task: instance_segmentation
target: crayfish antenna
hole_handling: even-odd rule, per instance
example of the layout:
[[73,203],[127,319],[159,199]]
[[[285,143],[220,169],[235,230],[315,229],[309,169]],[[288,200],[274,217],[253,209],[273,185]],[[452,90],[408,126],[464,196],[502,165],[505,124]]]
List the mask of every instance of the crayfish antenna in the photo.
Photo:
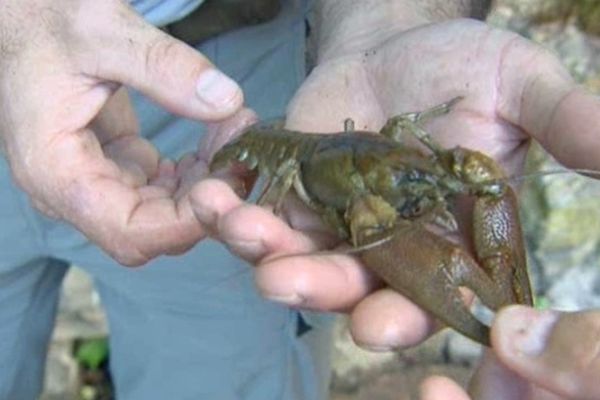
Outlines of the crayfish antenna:
[[583,175],[592,178],[596,178],[600,179],[600,170],[586,169],[582,169],[576,168],[574,169],[565,168],[561,169],[555,169],[538,171],[527,174],[509,176],[509,177],[502,179],[495,179],[482,183],[487,184],[491,184],[499,182],[519,182],[540,177],[552,175],[566,174],[575,173]]
[[270,259],[269,258],[269,262],[276,261],[284,259],[293,257],[306,256],[315,256],[336,255],[340,255],[355,254],[363,252],[380,246],[386,243],[392,239],[394,235],[390,234],[390,235],[367,244],[359,246],[346,249],[332,250],[325,250],[309,252],[305,252],[285,254],[278,255]]
[[476,184],[476,188],[479,189],[483,187],[488,189],[488,193],[498,193],[502,192],[502,185],[510,183],[517,183],[546,176],[555,175],[576,173],[586,177],[600,179],[600,170],[587,169],[575,168],[577,169],[562,168],[554,169],[538,171],[526,174],[514,175],[506,177],[494,178],[482,181]]
[[355,254],[375,248],[380,246],[386,243],[392,239],[393,238],[393,234],[389,234],[389,235],[370,243],[365,244],[360,246],[354,247],[347,249],[347,251],[343,251],[342,254]]

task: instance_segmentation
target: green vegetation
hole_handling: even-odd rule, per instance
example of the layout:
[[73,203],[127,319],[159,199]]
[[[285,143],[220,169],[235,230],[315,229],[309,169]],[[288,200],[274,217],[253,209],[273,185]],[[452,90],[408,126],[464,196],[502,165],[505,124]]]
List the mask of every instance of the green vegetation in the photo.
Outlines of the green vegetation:
[[80,344],[75,354],[76,360],[85,368],[91,370],[97,370],[106,359],[107,361],[109,350],[107,337],[90,339]]

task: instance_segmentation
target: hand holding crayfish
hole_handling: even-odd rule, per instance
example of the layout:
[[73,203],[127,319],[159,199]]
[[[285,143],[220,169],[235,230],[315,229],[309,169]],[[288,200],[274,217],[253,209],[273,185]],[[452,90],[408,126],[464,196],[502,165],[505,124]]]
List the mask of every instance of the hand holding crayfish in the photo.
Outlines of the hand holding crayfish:
[[[451,113],[429,121],[425,129],[445,148],[459,146],[480,151],[497,159],[509,175],[518,174],[523,163],[529,140],[534,137],[568,167],[598,168],[595,153],[586,148],[592,143],[595,116],[600,112],[598,101],[575,86],[564,69],[552,55],[514,34],[491,29],[483,24],[465,20],[424,27],[388,37],[383,44],[354,51],[344,47],[320,54],[320,63],[300,90],[290,107],[287,122],[289,128],[308,132],[336,132],[344,119],[351,116],[360,130],[376,131],[391,117],[404,112],[425,109],[459,95],[466,97]],[[257,281],[265,296],[297,306],[317,309],[352,311],[352,331],[356,340],[367,347],[385,349],[415,344],[431,333],[432,323],[419,309],[397,294],[381,287],[363,268],[358,259],[348,255],[288,258],[269,261],[276,255],[286,253],[303,253],[318,249],[323,233],[318,224],[288,207],[287,214],[291,227],[268,212],[252,205],[243,205],[235,195],[213,181],[202,185],[196,195],[199,218],[236,252],[258,264]],[[215,206],[209,193],[220,193],[223,205]]]
[[560,312],[552,310],[536,310],[521,306],[511,306],[500,311],[494,323],[492,334],[496,337],[494,353],[490,351],[486,352],[469,385],[469,395],[449,378],[439,377],[431,377],[423,384],[421,400],[587,400],[600,398],[600,389],[597,383],[597,378],[600,371],[600,359],[597,351],[599,340],[600,313],[596,309],[577,312]]

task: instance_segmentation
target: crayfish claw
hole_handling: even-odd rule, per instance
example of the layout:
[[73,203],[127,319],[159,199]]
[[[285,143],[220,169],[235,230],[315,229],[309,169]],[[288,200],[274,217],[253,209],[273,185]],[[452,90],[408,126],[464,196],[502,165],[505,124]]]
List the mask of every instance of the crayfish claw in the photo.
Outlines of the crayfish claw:
[[[472,315],[461,294],[460,287],[468,287],[477,293],[485,304],[494,307],[502,302],[503,296],[473,258],[457,245],[427,230],[421,223],[399,220],[394,231],[393,237],[376,248],[368,249],[361,253],[361,258],[367,266],[390,286],[447,325],[480,343],[489,346],[489,328]],[[389,233],[371,236],[368,241],[377,241]]]
[[474,243],[478,261],[487,276],[493,277],[495,289],[503,294],[503,298],[499,306],[515,303],[533,306],[533,296],[527,270],[524,242],[519,219],[516,196],[511,188],[507,187],[502,196],[482,196],[476,200],[474,212]]

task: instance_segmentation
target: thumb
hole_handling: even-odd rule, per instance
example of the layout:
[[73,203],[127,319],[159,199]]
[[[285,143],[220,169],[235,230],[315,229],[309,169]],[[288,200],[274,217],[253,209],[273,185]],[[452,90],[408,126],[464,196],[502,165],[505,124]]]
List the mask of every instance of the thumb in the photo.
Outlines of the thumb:
[[571,399],[600,399],[600,386],[597,381],[600,374],[600,311],[589,311],[573,313],[566,313],[554,311],[540,311],[522,306],[512,306],[500,311],[496,317],[492,330],[492,342],[498,357],[504,364],[528,380],[555,393]]
[[243,103],[243,96],[240,88],[235,82],[220,71],[203,55],[191,47],[147,23],[123,1],[88,1],[81,17],[83,35],[82,46],[87,47],[81,51],[84,71],[96,78],[118,82],[132,87],[144,93],[172,112],[191,118],[207,121],[219,120],[228,117],[237,111]]

